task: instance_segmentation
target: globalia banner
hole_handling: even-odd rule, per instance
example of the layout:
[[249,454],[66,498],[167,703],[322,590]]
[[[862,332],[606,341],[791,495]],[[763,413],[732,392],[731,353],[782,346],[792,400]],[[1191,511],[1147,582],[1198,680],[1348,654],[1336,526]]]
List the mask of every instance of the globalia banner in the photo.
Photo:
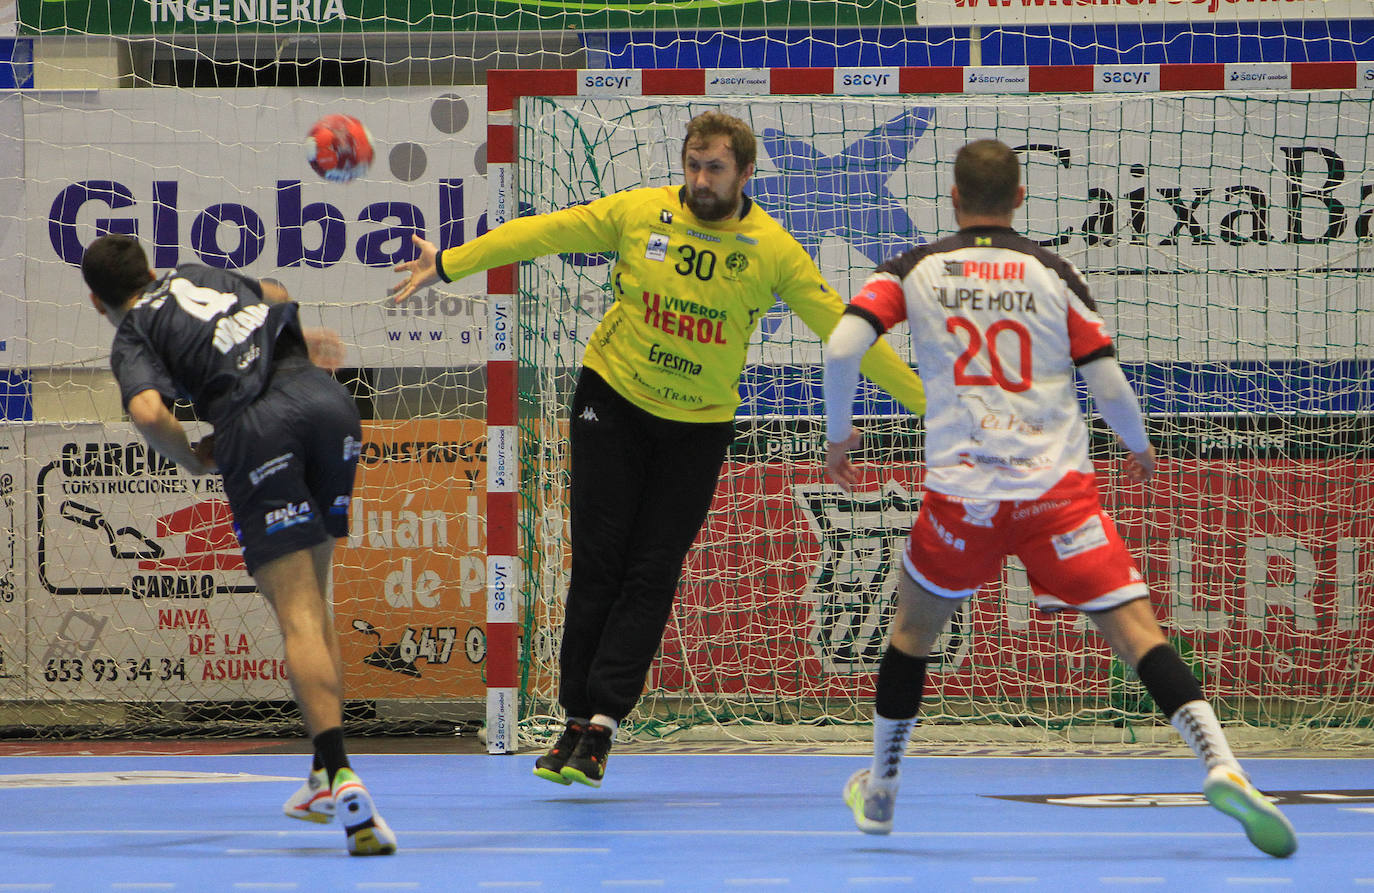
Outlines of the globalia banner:
[[[29,366],[104,365],[112,330],[91,308],[78,265],[85,246],[106,231],[137,235],[156,271],[197,263],[279,281],[300,304],[305,322],[338,330],[348,350],[344,366],[447,368],[478,363],[485,356],[482,337],[484,277],[474,277],[440,290],[425,288],[402,306],[392,305],[386,293],[401,277],[392,267],[417,255],[412,234],[442,245],[460,244],[485,229],[485,91],[474,88],[369,91],[244,89],[225,94],[182,89],[114,90],[83,93],[79,101],[55,105],[29,93],[7,100],[0,112],[23,109],[22,204],[33,211],[19,230],[25,293],[17,303],[28,330],[16,332],[5,353],[24,357]],[[329,112],[356,116],[371,132],[375,160],[365,175],[343,184],[320,179],[307,163],[305,137],[312,123]],[[0,313],[9,301],[0,284]]]

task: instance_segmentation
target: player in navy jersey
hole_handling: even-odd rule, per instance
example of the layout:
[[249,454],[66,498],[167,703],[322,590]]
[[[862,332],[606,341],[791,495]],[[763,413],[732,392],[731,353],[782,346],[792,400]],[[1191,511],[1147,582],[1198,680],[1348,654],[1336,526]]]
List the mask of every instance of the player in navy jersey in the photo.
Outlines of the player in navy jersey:
[[1130,481],[1145,482],[1154,472],[1155,458],[1135,396],[1115,358],[1113,345],[1081,275],[1072,265],[1010,228],[1025,195],[1015,152],[993,139],[963,146],[956,158],[952,199],[960,232],[881,264],[850,304],[826,347],[827,471],[847,491],[858,481],[847,452],[860,441],[851,424],[859,358],[883,333],[904,320],[909,324],[919,374],[927,389],[925,496],[907,542],[890,637],[876,677],[873,765],[852,775],[843,792],[859,828],[871,834],[891,831],[901,760],[923,696],[927,661],[938,636],[963,602],[1000,573],[1007,554],[1019,556],[1041,609],[1073,609],[1085,612],[1123,661],[1135,669],[1156,704],[1207,768],[1203,794],[1212,805],[1241,822],[1254,846],[1274,856],[1288,856],[1298,845],[1291,825],[1243,773],[1195,677],[1162,632],[1148,600],[1148,588],[1101,503],[1088,453],[1088,433],[1075,393],[1074,372],[1084,378],[1102,415],[1127,449],[1124,470]]
[[[306,782],[283,806],[287,816],[323,823],[341,814],[350,854],[379,855],[395,852],[396,839],[348,763],[342,729],[343,672],[330,598],[334,542],[347,535],[349,507],[361,441],[360,417],[346,389],[314,361],[336,368],[341,353],[336,335],[302,330],[296,305],[279,284],[205,266],[186,265],[155,276],[136,238],[115,234],[98,237],[85,251],[81,268],[96,308],[117,328],[110,362],[130,419],[155,450],[190,474],[221,473],[247,568],[279,619],[291,685],[314,745],[314,764]],[[214,434],[193,445],[171,408],[180,399],[190,400],[199,418],[214,425]]]

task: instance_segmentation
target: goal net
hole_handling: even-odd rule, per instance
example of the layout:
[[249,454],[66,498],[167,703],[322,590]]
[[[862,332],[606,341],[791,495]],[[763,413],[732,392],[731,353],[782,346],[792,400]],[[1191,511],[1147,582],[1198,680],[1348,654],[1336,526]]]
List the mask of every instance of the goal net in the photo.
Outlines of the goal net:
[[[1084,271],[1142,403],[1161,459],[1158,477],[1144,487],[1125,481],[1109,429],[1094,419],[1093,453],[1105,502],[1142,566],[1161,620],[1228,724],[1329,745],[1360,740],[1371,719],[1374,670],[1370,381],[1374,184],[1371,106],[1364,91],[981,96],[534,96],[519,98],[514,114],[519,213],[542,213],[629,188],[680,182],[679,151],[688,119],[717,108],[750,122],[760,141],[758,169],[747,191],[809,250],[839,292],[853,294],[879,260],[957,229],[948,201],[954,152],[968,140],[994,136],[1020,152],[1028,198],[1016,225]],[[634,735],[653,737],[690,729],[741,738],[866,739],[876,669],[900,568],[900,546],[920,504],[923,427],[876,388],[862,394],[863,484],[849,496],[824,479],[819,342],[781,304],[761,320],[749,356],[737,429],[708,521],[688,559],[673,615],[641,703],[628,722]],[[919,736],[977,742],[999,734],[1082,735],[1093,741],[1133,741],[1160,728],[1149,696],[1081,615],[1046,616],[1033,609],[1024,571],[1013,563],[954,619],[934,654]],[[527,729],[542,729],[556,708],[558,639],[569,576],[566,443],[569,399],[587,338],[612,299],[606,256],[560,255],[520,266],[519,337]],[[900,354],[910,356],[905,329],[889,336]]]
[[[351,390],[365,421],[350,537],[336,549],[335,614],[348,681],[350,731],[452,730],[481,716],[485,651],[484,304],[481,282],[461,283],[458,292],[423,291],[403,306],[389,305],[386,290],[401,278],[391,267],[411,257],[410,233],[454,244],[485,228],[485,91],[472,87],[371,90],[165,89],[0,94],[0,241],[0,353],[11,370],[0,450],[0,724],[6,735],[240,735],[299,730],[275,619],[246,574],[220,479],[189,477],[153,453],[126,420],[108,370],[113,330],[91,307],[79,268],[82,248],[103,232],[136,232],[157,271],[199,263],[279,280],[300,303],[303,323],[339,331],[348,351],[338,378]],[[355,115],[372,130],[377,158],[367,176],[344,186],[318,178],[306,162],[303,138],[311,123],[329,111]],[[194,439],[209,431],[179,408]]]

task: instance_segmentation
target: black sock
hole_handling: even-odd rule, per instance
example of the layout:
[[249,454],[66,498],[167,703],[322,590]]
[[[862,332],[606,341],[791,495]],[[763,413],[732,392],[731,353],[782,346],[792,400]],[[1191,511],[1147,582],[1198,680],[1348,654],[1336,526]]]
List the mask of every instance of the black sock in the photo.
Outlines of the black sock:
[[1162,714],[1170,719],[1183,704],[1196,700],[1204,700],[1201,687],[1191,670],[1170,643],[1162,643],[1149,650],[1137,663],[1137,674]]
[[910,656],[889,644],[881,660],[876,680],[875,709],[879,716],[890,719],[901,720],[914,718],[918,713],[923,696],[928,658]]
[[315,764],[326,769],[329,780],[332,785],[336,773],[341,769],[350,767],[344,744],[344,733],[342,727],[334,727],[316,735],[313,740],[315,752]]

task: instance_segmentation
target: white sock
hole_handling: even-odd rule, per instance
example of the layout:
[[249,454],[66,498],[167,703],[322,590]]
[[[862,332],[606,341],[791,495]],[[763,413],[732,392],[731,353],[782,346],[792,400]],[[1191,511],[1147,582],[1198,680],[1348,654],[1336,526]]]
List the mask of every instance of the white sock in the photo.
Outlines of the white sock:
[[1240,771],[1240,766],[1232,752],[1211,705],[1206,700],[1192,700],[1179,707],[1169,719],[1172,724],[1192,751],[1202,760],[1208,770],[1220,765],[1227,766]]
[[604,727],[610,730],[613,738],[618,728],[618,721],[604,714],[595,714],[590,718],[590,723]]
[[916,722],[916,718],[900,719],[888,719],[875,713],[873,722],[874,730],[874,752],[868,787],[895,792],[900,782],[900,764],[906,749],[911,731]]

